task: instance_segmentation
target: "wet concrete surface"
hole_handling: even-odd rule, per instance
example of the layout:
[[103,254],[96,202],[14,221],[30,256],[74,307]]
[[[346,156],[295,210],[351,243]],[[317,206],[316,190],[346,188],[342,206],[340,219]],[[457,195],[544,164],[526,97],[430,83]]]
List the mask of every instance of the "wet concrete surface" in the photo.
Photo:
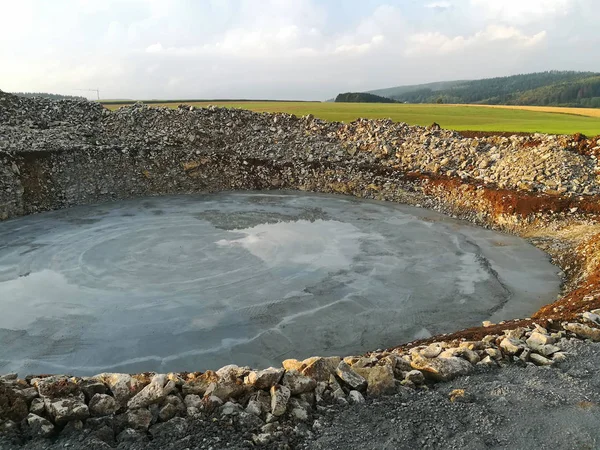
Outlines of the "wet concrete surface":
[[427,210],[354,198],[298,193],[227,193],[211,195],[150,198],[68,209],[2,222],[0,231],[0,372],[93,374],[105,371],[123,372],[205,370],[231,363],[261,367],[279,364],[282,358],[355,354],[482,323],[527,315],[555,299],[560,287],[559,269],[549,263],[546,255],[522,239],[486,230]]

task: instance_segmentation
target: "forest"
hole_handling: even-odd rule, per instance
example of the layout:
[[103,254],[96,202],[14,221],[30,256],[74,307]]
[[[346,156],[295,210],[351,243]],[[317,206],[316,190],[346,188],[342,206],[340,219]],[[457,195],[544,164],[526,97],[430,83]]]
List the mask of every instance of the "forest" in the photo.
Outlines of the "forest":
[[600,73],[590,72],[560,71],[543,72],[517,75],[477,80],[436,83],[425,85],[401,86],[373,91],[388,98],[404,103],[438,103],[461,104],[494,104],[517,105],[559,106],[582,107],[600,107]]
[[338,94],[334,101],[338,103],[397,103],[397,101],[393,99],[376,95],[370,93],[352,92]]
[[66,100],[64,99],[73,100],[86,101],[87,98],[80,96],[62,95],[58,94],[46,93],[30,92],[32,93],[24,92],[12,92],[13,95],[30,98],[37,97],[45,98],[55,100]]

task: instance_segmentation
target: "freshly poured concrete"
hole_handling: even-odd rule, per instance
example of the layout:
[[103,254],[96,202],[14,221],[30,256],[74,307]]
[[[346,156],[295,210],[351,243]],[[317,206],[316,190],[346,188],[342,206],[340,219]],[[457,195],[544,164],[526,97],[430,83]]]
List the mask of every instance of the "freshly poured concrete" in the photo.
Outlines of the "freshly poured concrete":
[[546,255],[520,238],[497,233],[416,208],[343,197],[305,194],[229,193],[212,195],[151,198],[63,210],[0,223],[0,372],[93,374],[105,371],[125,372],[203,370],[231,363],[263,367],[294,357],[355,354],[482,323],[527,315],[555,299],[560,285],[557,268],[548,262]]

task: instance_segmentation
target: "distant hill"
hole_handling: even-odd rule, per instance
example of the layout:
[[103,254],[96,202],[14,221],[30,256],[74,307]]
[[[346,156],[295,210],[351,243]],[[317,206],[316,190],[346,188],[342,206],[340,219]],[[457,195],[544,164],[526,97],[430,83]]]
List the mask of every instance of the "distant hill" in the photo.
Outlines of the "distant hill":
[[448,89],[460,84],[470,82],[467,80],[459,80],[457,81],[446,81],[415,85],[408,85],[368,91],[369,93],[390,98],[397,98],[405,94],[412,92],[424,90],[429,90],[433,92]]
[[16,92],[12,92],[12,94],[17,96],[30,98],[37,97],[45,98],[55,100],[60,100],[67,99],[72,100],[87,101],[87,98],[80,96],[62,95],[58,94],[46,93],[32,93]]
[[370,91],[367,93],[383,96],[400,102],[417,103],[494,104],[521,105],[558,106],[589,107],[600,107],[600,73],[592,72],[558,71],[543,72],[477,80],[469,80],[449,81],[419,85],[401,86]]
[[396,100],[389,98],[368,93],[352,92],[342,93],[337,95],[335,102],[342,102],[365,103],[396,103]]

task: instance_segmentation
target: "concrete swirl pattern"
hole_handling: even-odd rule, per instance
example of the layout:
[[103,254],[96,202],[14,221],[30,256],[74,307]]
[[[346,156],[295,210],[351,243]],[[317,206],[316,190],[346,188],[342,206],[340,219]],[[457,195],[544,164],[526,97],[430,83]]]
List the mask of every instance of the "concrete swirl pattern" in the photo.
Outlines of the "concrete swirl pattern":
[[554,300],[559,290],[558,269],[548,262],[546,255],[520,238],[492,232],[422,209],[352,198],[298,193],[226,193],[210,195],[159,197],[80,207],[0,222],[0,368],[1,372],[94,374],[104,371],[126,372],[203,370],[233,363],[258,367],[279,363],[283,358],[335,354],[354,354],[468,326],[479,325],[482,320],[498,320],[526,315]]

